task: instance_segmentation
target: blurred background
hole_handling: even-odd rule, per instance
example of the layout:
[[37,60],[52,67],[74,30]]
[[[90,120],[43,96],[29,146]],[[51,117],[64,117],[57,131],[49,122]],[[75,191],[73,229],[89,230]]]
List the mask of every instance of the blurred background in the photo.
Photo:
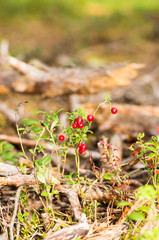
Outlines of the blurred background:
[[0,40],[7,39],[9,43],[10,54],[19,58],[25,61],[29,61],[30,59],[37,58],[50,65],[61,66],[88,65],[103,65],[112,62],[120,62],[129,61],[149,63],[154,63],[159,62],[159,0],[97,0],[22,0],[8,0],[6,1],[1,1],[0,14]]

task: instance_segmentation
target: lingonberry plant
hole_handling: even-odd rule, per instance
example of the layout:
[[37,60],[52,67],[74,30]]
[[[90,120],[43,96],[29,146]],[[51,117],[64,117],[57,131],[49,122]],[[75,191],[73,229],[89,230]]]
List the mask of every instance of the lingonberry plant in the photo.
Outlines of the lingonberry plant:
[[[37,186],[34,187],[39,196],[46,212],[54,218],[54,209],[49,207],[53,205],[51,200],[54,193],[59,194],[54,189],[54,183],[50,184],[48,180],[53,174],[51,165],[51,161],[54,156],[57,160],[58,164],[58,173],[56,178],[54,178],[55,184],[64,174],[67,154],[70,148],[74,148],[74,156],[77,170],[77,174],[74,176],[71,175],[70,178],[73,179],[74,186],[78,186],[81,194],[81,198],[84,204],[84,194],[81,187],[82,178],[80,175],[80,157],[85,156],[87,149],[87,140],[88,134],[92,134],[91,127],[93,121],[94,121],[96,113],[101,105],[106,103],[110,108],[111,113],[111,104],[109,95],[105,95],[105,100],[101,103],[99,105],[93,114],[87,114],[82,107],[72,112],[67,112],[68,117],[67,118],[68,123],[66,128],[61,122],[60,124],[59,113],[62,109],[55,112],[51,111],[48,113],[44,111],[36,111],[33,113],[39,116],[40,120],[30,119],[22,119],[17,125],[17,130],[21,145],[22,153],[23,157],[34,165],[34,172],[37,180]],[[31,138],[35,139],[35,146],[29,149],[29,156],[26,152],[21,140],[22,136],[27,134]],[[47,146],[51,147],[52,150],[50,154],[46,153],[45,147]],[[39,180],[42,183],[41,187],[38,183]],[[86,180],[83,182],[87,182]]]
[[149,172],[153,182],[154,187],[157,189],[159,182],[159,170],[158,166],[159,162],[159,134],[157,137],[153,136],[151,138],[149,141],[144,141],[144,134],[139,133],[137,139],[136,143],[132,144],[129,148],[132,152],[132,157],[136,158],[133,160],[131,164],[136,162],[141,161],[145,167]]
[[[61,165],[59,156],[63,156],[66,161],[66,155],[68,151],[68,147],[73,147],[75,150],[75,159],[77,170],[78,177],[79,175],[80,161],[79,154],[85,155],[87,148],[86,142],[88,133],[93,133],[90,129],[96,113],[100,106],[106,103],[110,106],[110,109],[114,114],[118,112],[116,108],[111,108],[110,96],[106,94],[104,102],[100,103],[96,110],[95,110],[93,115],[91,114],[86,114],[82,108],[77,109],[77,110],[66,114],[70,115],[67,118],[69,122],[67,127],[65,127],[59,122],[59,118],[58,113],[63,110],[61,109],[55,112],[51,111],[48,113],[44,111],[35,111],[34,114],[41,114],[45,116],[45,120],[38,121],[33,119],[22,119],[17,126],[17,130],[20,139],[23,134],[27,134],[37,142],[34,148],[29,150],[32,155],[32,159],[29,158],[25,152],[22,143],[21,144],[23,155],[27,160],[34,163],[36,176],[38,180],[44,183],[45,179],[48,174],[48,167],[46,167],[50,164],[54,151],[58,161],[58,170],[59,174]],[[50,156],[46,156],[45,151],[45,145],[43,140],[47,141],[52,147],[52,152]],[[63,126],[62,127],[62,132],[58,135],[56,130],[59,125]]]

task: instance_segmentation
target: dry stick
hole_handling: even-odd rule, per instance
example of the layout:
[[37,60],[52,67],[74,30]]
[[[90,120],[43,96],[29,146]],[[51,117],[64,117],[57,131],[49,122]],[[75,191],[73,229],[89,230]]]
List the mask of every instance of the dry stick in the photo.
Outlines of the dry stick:
[[41,82],[41,83],[43,82],[44,83],[50,80],[53,80],[53,76],[49,73],[47,73],[31,65],[21,61],[13,57],[9,56],[8,58],[8,62],[12,67],[16,69],[20,72],[26,75],[31,79],[32,79],[36,82]]
[[10,239],[13,240],[14,240],[13,232],[13,228],[15,220],[17,213],[18,206],[19,202],[18,204],[19,201],[20,193],[23,187],[24,186],[20,186],[17,191],[16,193],[15,200],[15,205],[13,214],[12,219],[10,223],[9,225],[8,223],[8,226],[10,230]]
[[[25,185],[23,186],[30,185],[35,185],[37,184],[37,180],[33,174],[28,175],[18,174],[16,175],[5,177],[0,177],[0,186],[17,186],[17,187],[21,186]],[[59,184],[59,182],[56,178],[51,175],[52,176],[48,176],[46,180],[46,183],[52,183]],[[38,184],[42,184],[42,183],[38,181]]]
[[87,219],[85,214],[80,211],[81,208],[78,196],[75,190],[73,189],[69,189],[71,188],[67,189],[61,188],[61,190],[60,191],[65,194],[68,198],[72,208],[74,212],[75,218],[81,223],[86,223],[87,225]]
[[65,240],[70,240],[74,239],[79,236],[84,235],[86,235],[89,229],[89,224],[88,226],[86,215],[80,211],[81,208],[78,196],[75,190],[73,189],[64,189],[62,185],[61,188],[59,187],[60,192],[64,193],[68,198],[72,208],[74,212],[75,217],[79,222],[79,223],[69,227],[63,228],[65,229],[60,230],[55,233],[51,232],[50,231],[45,239],[46,240],[54,240],[58,239]]
[[[0,211],[2,218],[1,224],[5,227],[5,232],[8,237],[8,235],[7,226],[8,228],[8,226],[4,217],[2,209],[2,207],[0,204]],[[1,235],[0,237],[2,237]],[[6,239],[7,239],[7,238],[6,237]]]
[[118,160],[119,158],[121,163],[122,161],[122,149],[123,151],[122,142],[121,135],[117,133],[116,133],[111,137],[110,142],[112,144],[112,148],[116,151],[114,153],[116,154],[114,155],[118,157]]
[[22,172],[22,169],[18,167],[14,166],[4,163],[1,163],[0,161],[0,176],[10,176],[18,174]]
[[[0,135],[0,140],[4,140],[10,142],[14,144],[20,144],[20,142],[19,137],[13,136],[4,135]],[[22,138],[21,137],[22,144],[28,146],[35,146],[36,142],[33,140]],[[91,151],[87,150],[87,155],[84,157],[88,157],[90,154],[91,153],[93,158],[98,159],[102,158],[101,157],[101,155],[96,151]],[[48,143],[43,141],[43,144],[47,147],[45,148],[49,151],[51,151],[55,149]],[[74,150],[75,152],[74,148],[68,148],[68,154],[73,155],[74,155]],[[61,150],[61,147],[60,148]]]
[[[8,106],[8,105],[1,101],[0,102],[0,112],[4,114],[10,122],[15,123],[15,119],[16,121],[15,116],[15,111],[9,107]],[[18,119],[17,119],[18,121],[20,120]]]

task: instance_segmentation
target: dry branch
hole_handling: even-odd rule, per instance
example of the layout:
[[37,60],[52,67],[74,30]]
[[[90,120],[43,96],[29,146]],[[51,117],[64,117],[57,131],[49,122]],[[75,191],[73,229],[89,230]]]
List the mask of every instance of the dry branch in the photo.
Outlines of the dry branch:
[[[0,135],[0,140],[4,140],[14,144],[20,144],[20,141],[19,137],[15,136],[4,135]],[[22,144],[27,146],[34,147],[36,144],[37,143],[33,140],[28,139],[24,138],[21,138],[21,140]],[[96,159],[100,159],[100,157],[101,157],[99,153],[95,151],[91,151],[87,150],[85,158],[90,157],[88,156],[92,155],[92,157]],[[45,144],[46,150],[50,151],[54,151],[54,149],[49,143],[42,141],[44,142],[40,142],[43,143],[44,146]],[[75,149],[73,148],[68,148],[68,154],[73,155],[74,155]],[[58,148],[58,146],[55,147]]]
[[22,172],[21,168],[14,166],[4,163],[1,163],[0,161],[0,176],[12,176],[18,174]]
[[82,68],[78,67],[74,68],[50,68],[43,70],[41,70],[30,64],[25,63],[13,57],[9,56],[8,59],[8,63],[16,70],[11,74],[13,74],[12,79],[8,74],[8,78],[2,74],[0,74],[0,90],[2,87],[2,91],[5,88],[4,94],[13,91],[27,93],[31,93],[42,94],[48,97],[58,96],[65,94],[77,93],[77,92],[90,94],[99,92],[105,89],[112,88],[118,86],[126,86],[130,84],[130,81],[138,75],[138,70],[144,67],[140,64],[129,63],[119,64],[113,64],[109,66],[103,67],[90,67]]
[[[137,136],[139,132],[144,132],[151,136],[157,134],[156,125],[159,126],[159,107],[155,106],[142,106],[130,104],[123,104],[113,103],[113,106],[117,107],[118,111],[119,112],[115,115],[110,115],[110,110],[108,106],[109,105],[102,105],[100,109],[97,111],[96,118],[95,117],[96,122],[99,126],[99,130],[103,132],[104,131],[112,131],[117,133],[122,134],[122,138],[133,138]],[[95,108],[99,105],[97,104],[90,103],[88,104],[84,104],[80,105],[85,109],[86,112],[93,113]]]
[[[27,175],[20,174],[16,174],[16,175],[5,177],[0,177],[0,186],[18,186],[16,187],[30,185],[42,184],[41,182],[37,181],[37,180],[33,174]],[[46,180],[47,183],[53,183],[58,184],[59,182],[56,178],[50,175]]]
[[89,230],[89,225],[85,223],[80,223],[69,227],[66,227],[54,233],[53,233],[50,231],[45,239],[46,240],[71,240],[76,239],[76,238],[81,236],[85,236]]

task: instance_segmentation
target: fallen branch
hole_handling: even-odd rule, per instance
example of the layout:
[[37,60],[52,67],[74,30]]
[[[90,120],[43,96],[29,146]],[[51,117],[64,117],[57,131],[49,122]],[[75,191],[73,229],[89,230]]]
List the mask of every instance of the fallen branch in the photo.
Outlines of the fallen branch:
[[16,175],[22,172],[22,169],[19,167],[13,166],[9,164],[3,163],[0,162],[0,176],[11,176]]
[[[119,64],[113,64],[109,66],[103,67],[88,67],[82,68],[78,67],[74,68],[45,68],[45,70],[41,70],[30,64],[21,61],[13,57],[9,56],[8,58],[8,62],[13,68],[18,71],[14,73],[14,81],[10,80],[10,84],[9,85],[2,79],[0,87],[6,87],[6,91],[13,91],[27,93],[31,93],[42,94],[47,97],[60,96],[64,94],[75,93],[79,92],[83,94],[84,93],[96,93],[108,88],[113,88],[119,86],[126,86],[130,84],[130,81],[138,75],[138,70],[144,67],[142,64],[129,63]],[[18,72],[23,75],[18,76]]]
[[[34,147],[36,144],[37,143],[33,140],[23,138],[19,139],[19,137],[15,136],[4,135],[0,135],[0,140],[4,140],[14,144],[20,144],[20,140],[22,143],[22,144],[27,146]],[[85,157],[86,158],[90,156],[91,154],[94,159],[99,159],[101,158],[100,154],[96,151],[91,151],[87,150]],[[54,148],[48,143],[43,141],[43,143],[48,151],[54,151]],[[75,149],[73,148],[68,148],[68,154],[73,155],[74,155],[75,151]],[[61,146],[60,149],[62,149]]]
[[[106,105],[102,105],[98,112],[97,110],[96,119],[95,117],[96,122],[99,126],[99,129],[101,132],[106,131],[112,131],[118,133],[122,135],[122,140],[123,138],[125,139],[137,137],[138,133],[140,132],[144,132],[151,136],[157,134],[156,125],[159,125],[159,107],[155,106],[142,106],[130,104],[123,104],[113,103],[113,107],[114,106],[118,109],[118,113],[114,115],[110,115],[110,110],[108,106]],[[86,112],[93,113],[95,108],[99,105],[94,103],[90,104],[81,104],[81,108],[82,106]]]
[[[39,184],[43,184],[37,180],[33,174],[28,175],[18,174],[16,175],[5,177],[0,177],[0,186],[18,186],[16,187],[23,186],[34,185],[38,183]],[[54,177],[50,175],[46,180],[46,183],[52,183],[59,184],[59,181]]]
[[80,223],[69,227],[66,227],[54,233],[50,231],[47,236],[44,240],[72,240],[77,238],[78,237],[85,236],[89,230],[89,225],[85,223]]

